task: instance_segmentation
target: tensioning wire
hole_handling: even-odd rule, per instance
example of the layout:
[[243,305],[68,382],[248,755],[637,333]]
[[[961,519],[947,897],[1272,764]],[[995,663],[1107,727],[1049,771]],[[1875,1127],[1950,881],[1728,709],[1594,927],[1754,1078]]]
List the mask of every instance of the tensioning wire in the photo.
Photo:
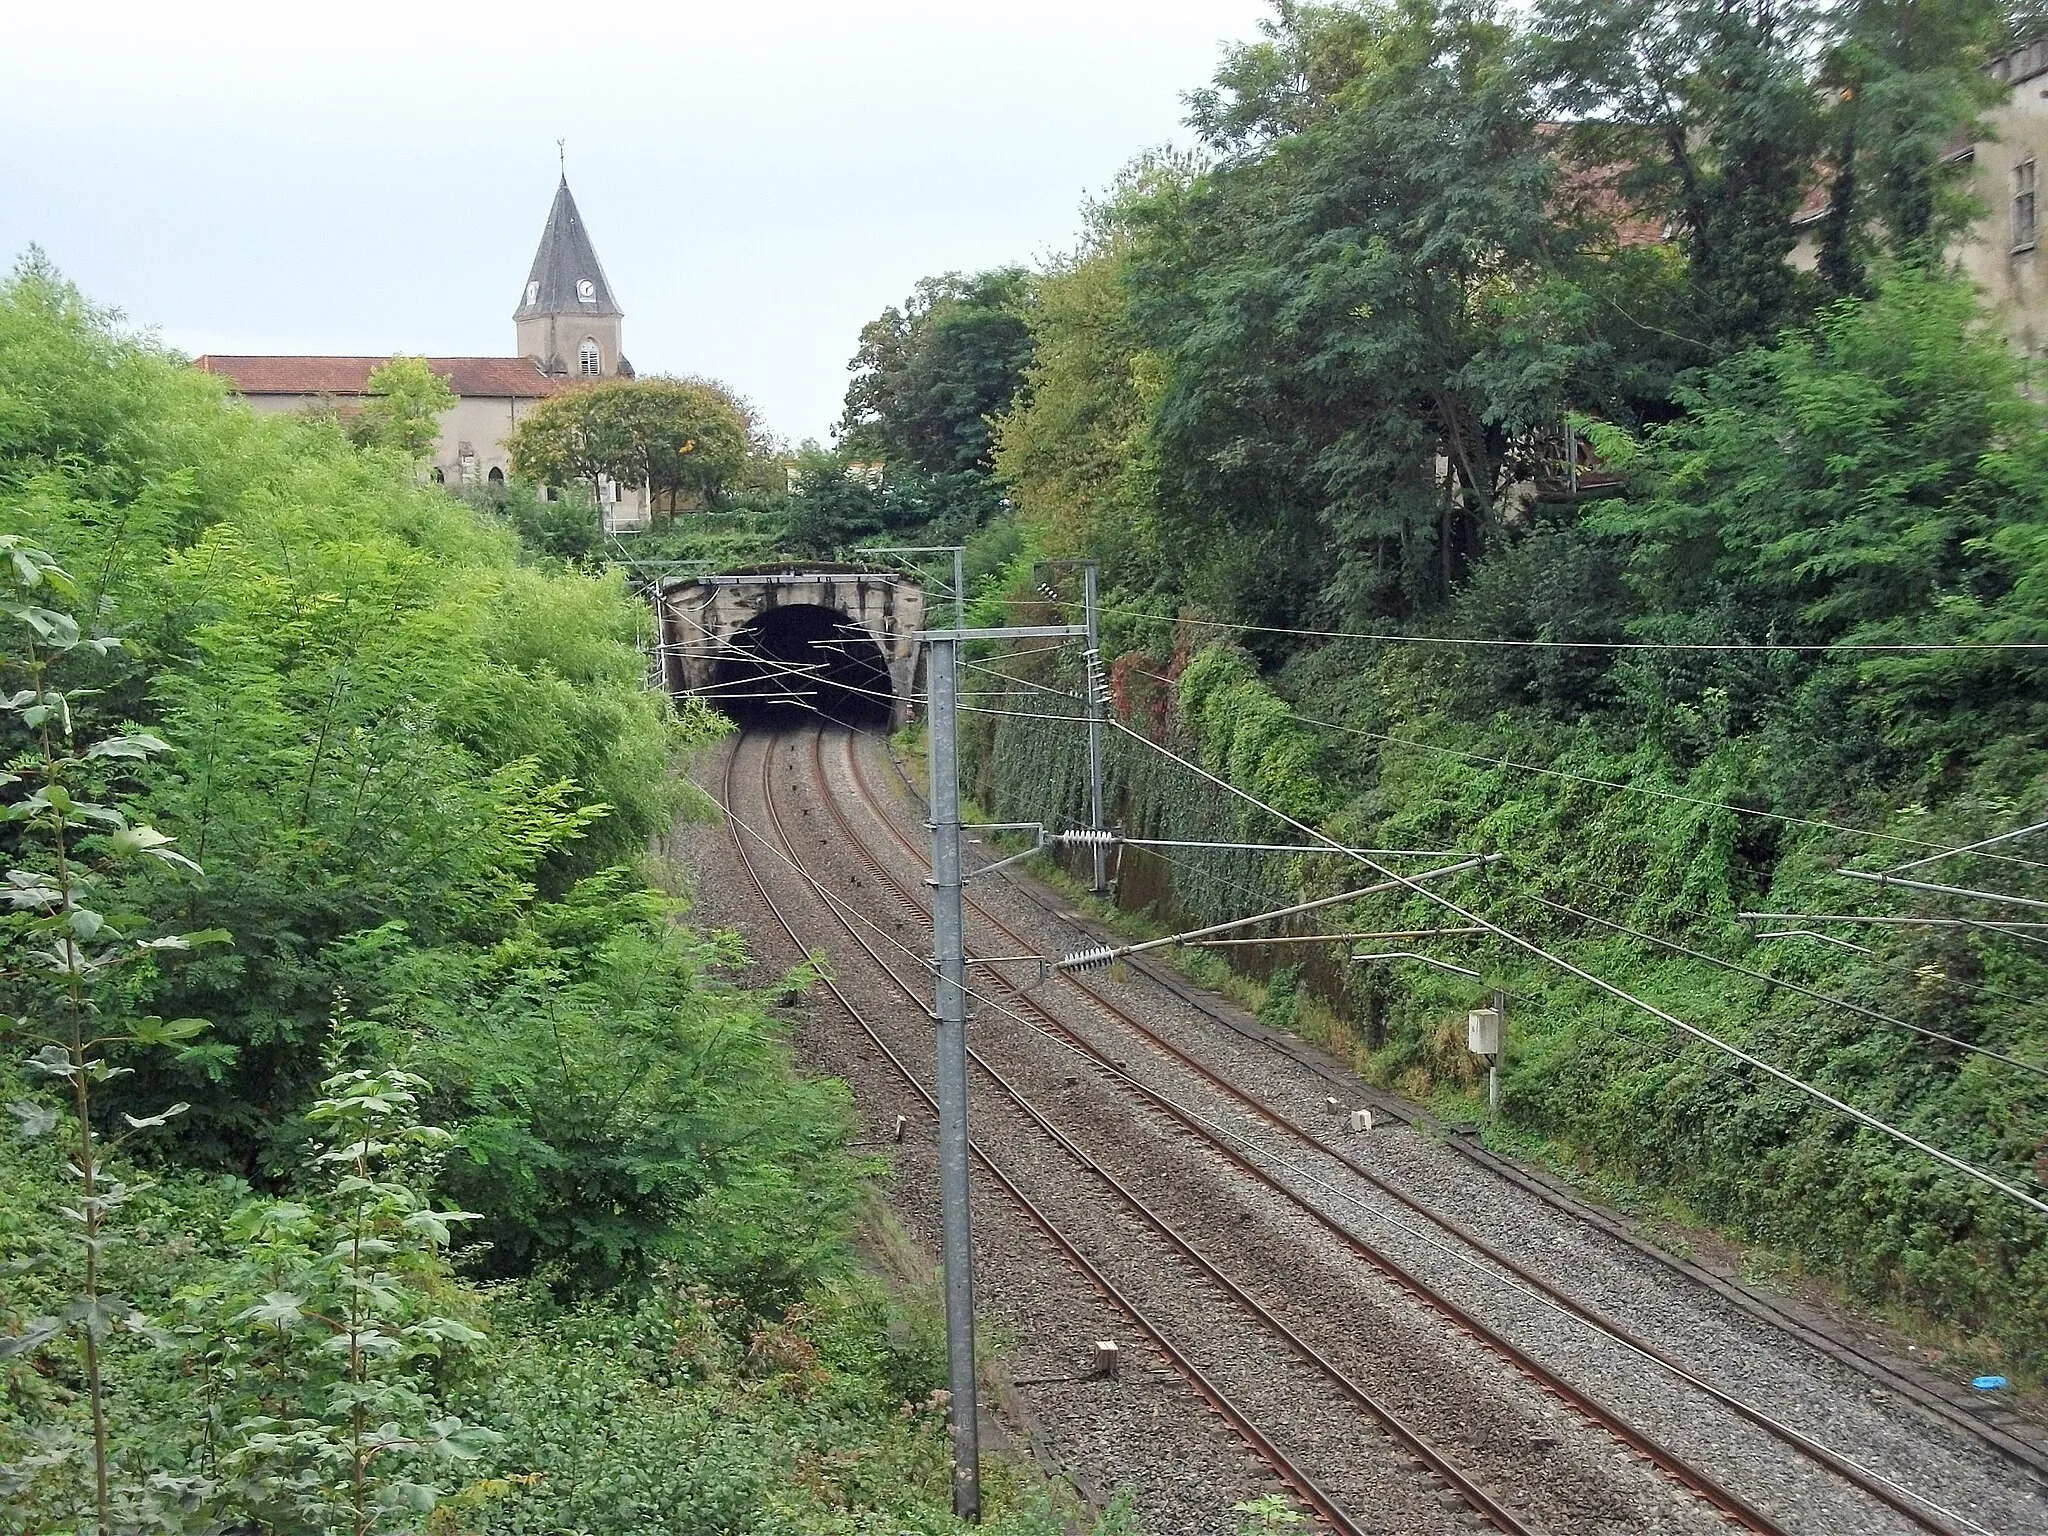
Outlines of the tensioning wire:
[[1554,966],[1661,1020],[1706,1044],[1773,1077],[1845,1115],[1928,1156],[2046,1216],[2047,1202],[1841,1099],[1779,1067],[1651,1003],[1549,951],[1536,942],[1497,924],[1434,890],[1330,839],[1318,830],[1286,814],[1117,721],[1109,721],[1113,727],[1181,765],[1184,769],[1255,805],[1386,878],[1393,879],[1468,922],[1475,923]]
[[[1141,1081],[1125,1067],[1104,1060],[997,999],[961,983],[961,993],[1090,1066],[1103,1069],[1219,1137],[1258,1155],[1305,1183],[1403,1233],[1507,1291],[1519,1293],[1723,1403],[1733,1405],[1740,1401],[1731,1394],[1621,1337],[1602,1324],[1573,1312],[1528,1283],[1480,1262],[1478,1258],[1409,1223],[1353,1191],[1342,1188],[1300,1164]],[[1741,1406],[1790,1442],[1811,1448],[1981,1536],[1994,1536],[1987,1528],[1747,1404]],[[934,962],[880,929],[826,889],[797,859],[785,854],[727,808],[727,817],[810,886],[829,906],[875,931],[888,945],[906,955],[928,974],[936,975]],[[878,965],[901,989],[917,994],[877,958]]]
[[[1289,707],[1289,719],[1304,725],[1454,757],[1474,763],[1648,797],[1819,830],[1825,830],[1890,842],[1943,855],[1961,852],[1960,848],[1888,832],[1871,830],[1828,821],[1739,806],[1652,787],[1611,780],[1489,756],[1303,715]],[[1974,856],[2036,868],[2048,868],[2048,864],[2007,855],[1980,853]],[[1164,675],[1135,668],[1155,680],[1171,683]]]
[[[1096,612],[1171,625],[1183,624],[1219,630],[1312,638],[1440,646],[1653,652],[1754,653],[1841,653],[2048,652],[2048,642],[1831,642],[1683,642],[1523,639],[1421,635],[1397,632],[1366,632],[1273,626],[1156,613],[1100,604]],[[1075,600],[1039,597],[1005,599],[1010,607],[1052,602],[1068,608],[1080,606]]]

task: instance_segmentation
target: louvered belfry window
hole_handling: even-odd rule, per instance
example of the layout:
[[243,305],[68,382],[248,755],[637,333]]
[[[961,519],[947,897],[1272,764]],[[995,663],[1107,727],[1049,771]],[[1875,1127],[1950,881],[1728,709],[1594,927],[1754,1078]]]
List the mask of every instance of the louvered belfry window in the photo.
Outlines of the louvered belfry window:
[[600,375],[600,354],[598,346],[594,338],[587,338],[582,344],[580,351],[580,371],[583,376],[596,377]]

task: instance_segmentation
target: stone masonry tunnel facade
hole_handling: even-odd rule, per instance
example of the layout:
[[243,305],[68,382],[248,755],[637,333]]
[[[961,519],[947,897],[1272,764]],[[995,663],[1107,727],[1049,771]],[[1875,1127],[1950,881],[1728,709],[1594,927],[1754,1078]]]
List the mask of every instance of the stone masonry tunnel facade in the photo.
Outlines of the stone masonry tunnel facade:
[[674,697],[695,693],[740,718],[780,718],[799,709],[899,726],[909,718],[917,680],[917,635],[924,623],[925,594],[919,581],[899,573],[835,564],[751,569],[671,580],[662,585],[659,596],[662,677]]

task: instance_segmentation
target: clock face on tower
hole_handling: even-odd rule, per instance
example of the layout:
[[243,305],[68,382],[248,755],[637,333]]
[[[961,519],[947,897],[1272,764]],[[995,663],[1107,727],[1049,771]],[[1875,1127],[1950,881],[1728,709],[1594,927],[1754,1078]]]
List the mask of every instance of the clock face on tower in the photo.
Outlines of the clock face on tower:
[[536,304],[538,299],[539,285],[538,281],[530,281],[526,286],[525,301],[528,306]]
[[578,299],[582,302],[595,302],[595,292],[594,283],[588,279],[578,280],[576,287]]

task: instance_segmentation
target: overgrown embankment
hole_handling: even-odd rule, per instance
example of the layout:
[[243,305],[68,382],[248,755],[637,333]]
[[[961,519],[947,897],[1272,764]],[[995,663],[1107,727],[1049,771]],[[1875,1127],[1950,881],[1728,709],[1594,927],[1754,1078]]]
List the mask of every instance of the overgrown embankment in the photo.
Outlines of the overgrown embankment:
[[[1966,842],[1982,820],[1941,822],[1910,802],[1855,829],[1747,797],[1766,745],[1726,735],[1686,758],[1619,722],[1564,724],[1527,710],[1477,719],[1457,708],[1459,666],[1414,646],[1338,647],[1302,655],[1280,676],[1292,703],[1261,677],[1249,657],[1191,625],[1161,653],[1127,652],[1114,668],[1118,713],[1137,730],[1271,805],[1354,847],[1501,852],[1495,868],[1438,887],[1457,902],[1635,995],[2001,1177],[2028,1186],[2041,1161],[2042,1078],[1872,1018],[1876,1013],[2037,1064],[2048,1061],[2048,1034],[2025,1002],[2042,978],[2028,945],[1954,926],[1859,936],[1860,951],[1806,939],[1758,942],[1738,910],[1859,910],[1859,896],[1832,866],[1874,851],[1902,863],[1921,840]],[[1870,1300],[1897,1303],[1994,1342],[2010,1363],[2041,1370],[2048,1234],[2026,1209],[1488,933],[1381,943],[1228,950],[1232,963],[1269,983],[1266,1017],[1348,1051],[1370,1076],[1414,1097],[1474,1108],[1464,1014],[1497,985],[1512,996],[1503,1114],[1554,1151],[1776,1249]],[[975,795],[999,818],[1086,822],[1086,752],[1075,703],[1041,688],[1078,688],[1078,678],[1044,665],[997,706],[1014,714],[970,716],[966,733]],[[1369,883],[1372,875],[1341,857],[1172,850],[1126,853],[1118,904],[1174,926],[1197,926]],[[1114,816],[1131,835],[1194,840],[1299,843],[1300,831],[1114,731],[1107,756]],[[1469,926],[1425,898],[1403,893],[1292,922],[1291,931],[1407,932]],[[1986,812],[2040,793],[2038,756],[2026,750],[1988,770]],[[1478,982],[1409,962],[1350,965],[1353,950],[1419,949],[1483,973]],[[1658,947],[1660,937],[1774,978],[1765,981]],[[1384,860],[1409,872],[1447,859],[1417,855]]]
[[[1976,138],[1984,36],[1926,55],[1874,11],[1827,10],[1810,54],[1775,33],[1696,35],[1679,93],[1613,94],[1645,64],[1566,6],[1497,15],[1344,4],[1292,9],[1191,100],[1204,160],[1148,159],[1094,207],[1081,247],[1038,276],[1026,384],[1000,424],[995,459],[1035,555],[1100,562],[1104,648],[1120,710],[1140,733],[1352,847],[1498,852],[1500,863],[1440,888],[1488,923],[1787,1074],[1748,1064],[1493,931],[1394,939],[1511,993],[1506,1112],[1517,1130],[1783,1251],[1868,1297],[1918,1308],[2037,1372],[2047,1363],[2048,1034],[2042,930],[1985,924],[2034,917],[2048,894],[2043,838],[1946,855],[2040,821],[2048,793],[2048,415],[2000,317],[1948,262],[1978,215],[1923,129]],[[1293,947],[1230,954],[1276,983],[1268,1012],[1342,1021],[1374,1075],[1425,1097],[1470,1084],[1462,1016],[1487,988],[1418,962]],[[1003,817],[1078,816],[1081,757],[1076,701],[977,675],[1005,715],[976,717],[977,794]],[[1123,899],[1179,924],[1245,914],[1361,880],[1345,860],[1163,849],[1127,860]],[[1114,801],[1131,831],[1281,843],[1298,834],[1128,738],[1114,737]],[[1853,56],[1926,108],[1920,127],[1879,151],[1837,69]],[[1390,934],[1475,925],[1416,895],[1325,914],[1331,927]],[[1071,615],[1076,584],[1020,561],[989,618],[1026,616],[1049,586]],[[1810,273],[1790,264],[1802,196],[1834,206],[1833,253]],[[1968,899],[1853,880],[1933,856],[1939,882],[1995,893]],[[1876,154],[1892,187],[1917,186],[1912,219],[1855,203]],[[1757,141],[1753,127],[1840,112],[1844,134]],[[1077,679],[1020,652],[1000,669],[1074,694]],[[1939,1147],[2011,1192],[1912,1149],[1890,1131]],[[1744,923],[1743,911],[1882,919]],[[1884,1122],[1860,1125],[1812,1089]],[[1704,12],[1658,11],[1681,31]]]

